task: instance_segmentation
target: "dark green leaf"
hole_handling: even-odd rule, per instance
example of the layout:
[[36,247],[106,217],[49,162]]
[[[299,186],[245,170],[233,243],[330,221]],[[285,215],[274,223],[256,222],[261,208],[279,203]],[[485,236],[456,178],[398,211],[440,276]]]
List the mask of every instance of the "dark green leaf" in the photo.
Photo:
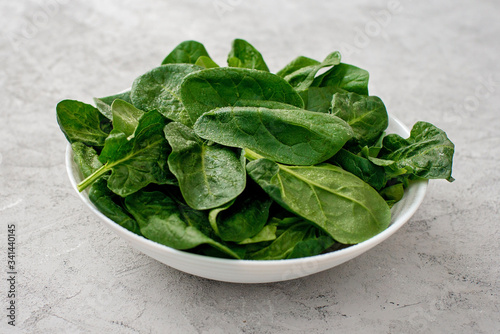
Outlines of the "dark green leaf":
[[302,68],[308,67],[311,66],[315,66],[321,64],[319,61],[307,57],[301,56],[299,56],[293,60],[282,69],[275,74],[283,78]]
[[[312,84],[317,73],[321,68],[335,66],[340,64],[340,52],[333,52],[326,57],[323,62],[306,66],[300,67],[296,70],[284,76],[284,79],[293,87],[297,90],[300,91],[308,89]],[[300,62],[296,59],[294,66]],[[304,60],[301,61],[304,62]]]
[[192,123],[180,97],[180,85],[185,76],[193,72],[200,71],[202,67],[189,64],[168,64],[156,68],[137,78],[132,85],[131,98],[134,105],[141,110],[148,111],[156,110],[166,117],[174,121],[180,122],[186,125],[192,125]]
[[229,107],[214,110],[203,114],[194,125],[195,133],[201,137],[227,146],[244,148],[252,150],[272,160],[288,164],[305,165],[317,164],[333,156],[352,136],[352,131],[347,123],[337,117],[327,114],[313,112],[305,110],[288,110],[246,107]]
[[195,135],[192,129],[182,124],[174,122],[168,124],[165,128],[165,135],[173,151],[168,158],[168,166],[177,179],[183,196],[187,204],[195,209],[202,210],[214,208],[231,201],[244,190],[246,182],[246,174],[243,160],[231,149],[217,145],[208,145]]
[[368,85],[369,75],[367,71],[351,65],[340,63],[320,76],[316,77],[312,85],[316,87],[325,87],[327,86],[340,88],[344,90],[362,95],[368,95]]
[[251,44],[244,40],[240,39],[235,39],[232,44],[232,48],[228,56],[228,66],[233,67],[237,67],[253,69],[265,71],[269,72],[269,69],[266,64],[260,52],[255,49]]
[[125,92],[120,93],[110,96],[99,98],[95,98],[93,99],[95,103],[98,110],[106,117],[110,120],[112,120],[112,115],[111,106],[113,102],[117,99],[118,99],[131,103],[130,95],[131,91],[130,90],[126,90]]
[[71,144],[73,153],[73,158],[75,162],[78,166],[83,178],[86,178],[102,166],[102,163],[98,160],[98,155],[93,147],[89,147],[80,142],[75,143]]
[[79,190],[81,191],[107,172],[112,171],[108,181],[108,187],[117,194],[124,197],[133,193],[144,187],[150,183],[165,184],[174,182],[173,177],[167,166],[167,157],[170,151],[170,148],[163,134],[163,129],[167,121],[162,115],[155,111],[151,111],[144,114],[139,121],[139,123],[131,139],[125,134],[120,132],[112,133],[107,139],[99,159],[105,165],[81,182],[78,186]]
[[388,126],[388,115],[384,104],[381,99],[375,96],[369,96],[359,95],[355,93],[337,93],[333,95],[331,114],[341,118],[347,122],[352,128],[354,132],[354,136],[353,140],[361,147],[374,144]]
[[405,139],[396,134],[391,134],[386,136],[383,141],[383,148],[379,155],[381,159],[394,161],[396,167],[400,169],[405,169],[414,176],[427,179],[446,179],[452,182],[452,165],[454,150],[454,144],[447,137],[445,132],[431,124],[426,122],[417,122],[413,127],[409,138]]
[[300,222],[289,227],[275,240],[269,245],[257,251],[250,253],[247,257],[253,260],[273,260],[311,256],[319,254],[334,244],[334,240],[330,236],[324,235],[312,225],[306,222]]
[[254,236],[261,231],[268,219],[269,215],[269,210],[272,200],[264,193],[259,189],[247,188],[246,191],[233,202],[220,208],[212,209],[209,215],[209,220],[217,235],[224,241],[240,242]]
[[212,59],[206,56],[201,56],[196,60],[195,65],[205,68],[214,68],[219,67],[219,65],[215,63]]
[[357,177],[339,167],[327,164],[312,166],[286,166],[277,164],[267,159],[258,159],[247,164],[247,171],[251,178],[259,184],[275,201],[289,210],[316,224],[329,234],[334,239],[345,244],[352,244],[361,242],[370,238],[387,228],[390,222],[390,210],[382,197],[370,186]]
[[63,100],[57,104],[56,110],[58,123],[62,131],[70,143],[81,142],[88,146],[94,146],[98,147],[103,146],[106,138],[111,130],[111,124],[107,118],[103,115],[94,107],[79,101],[71,100]]
[[354,154],[342,148],[331,160],[347,171],[353,174],[379,191],[386,183],[385,171],[383,167],[375,165],[369,160],[363,157]]
[[104,215],[123,227],[134,233],[141,235],[138,224],[128,213],[122,206],[121,203],[122,199],[111,191],[107,186],[107,181],[105,177],[102,177],[91,185],[89,192],[89,199],[97,208]]
[[205,235],[197,227],[190,225],[182,219],[182,215],[174,200],[163,193],[158,191],[152,192],[139,191],[129,196],[125,199],[125,204],[128,211],[132,214],[139,224],[141,233],[147,238],[151,240],[170,247],[181,250],[191,249],[203,244],[208,244],[229,255],[235,258],[240,258],[237,254],[227,247]]
[[275,240],[276,238],[277,225],[265,225],[255,236],[243,240],[238,243],[240,245],[246,245],[259,243],[269,241]]
[[112,112],[113,128],[113,133],[117,132],[121,132],[128,136],[132,136],[139,123],[140,118],[144,115],[143,111],[136,108],[131,104],[120,99],[116,99],[112,104],[111,108]]
[[193,64],[202,56],[210,58],[204,46],[200,43],[195,41],[189,40],[190,41],[185,41],[176,46],[172,52],[162,61],[162,65],[169,64],[178,63]]
[[301,98],[295,90],[285,81],[281,78],[273,74],[261,71],[239,68],[212,68],[193,73],[187,76],[184,80],[181,87],[181,94],[182,100],[189,114],[190,118],[193,123],[205,112],[218,108],[239,105],[247,101],[263,100],[281,102],[303,108],[304,104]]
[[311,87],[304,91],[299,92],[305,103],[306,107],[305,109],[312,111],[326,113],[330,112],[332,104],[332,99],[334,94],[340,92],[344,92],[340,88],[327,86],[328,87]]

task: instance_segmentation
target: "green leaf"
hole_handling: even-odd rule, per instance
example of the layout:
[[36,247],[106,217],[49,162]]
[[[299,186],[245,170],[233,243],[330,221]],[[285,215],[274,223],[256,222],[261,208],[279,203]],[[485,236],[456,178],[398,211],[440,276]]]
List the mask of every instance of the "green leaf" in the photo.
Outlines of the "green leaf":
[[81,142],[88,146],[94,146],[98,147],[103,146],[106,139],[111,129],[111,124],[108,119],[99,112],[95,107],[76,100],[63,100],[57,104],[56,110],[58,123],[65,136],[70,143]]
[[172,173],[176,176],[183,196],[187,204],[194,209],[203,210],[217,207],[230,201],[240,194],[244,190],[246,183],[246,174],[243,160],[236,152],[228,148],[217,145],[209,145],[196,136],[192,129],[180,123],[173,122],[168,124],[164,129],[165,135],[172,149],[172,153],[168,156],[168,164]]
[[[313,82],[316,75],[319,70],[325,67],[329,67],[339,65],[341,56],[339,52],[333,52],[326,57],[323,62],[317,64],[313,64],[306,66],[301,67],[283,77],[294,88],[299,91],[305,90],[310,87]],[[300,63],[296,59],[295,64]]]
[[238,243],[239,245],[243,245],[254,244],[269,241],[275,240],[277,237],[276,235],[277,227],[276,225],[265,225],[255,236],[243,240]]
[[366,145],[370,145],[374,144],[388,126],[388,115],[384,104],[381,99],[375,96],[369,96],[359,95],[355,93],[337,93],[333,96],[331,113],[336,116],[346,121],[352,128],[354,132],[354,139],[355,143],[362,147]]
[[260,52],[255,49],[251,44],[244,40],[240,39],[235,39],[232,44],[232,48],[228,56],[228,67],[236,67],[253,69],[265,71],[269,72],[269,69],[266,64]]
[[131,103],[130,95],[131,91],[127,89],[127,91],[113,95],[105,97],[99,98],[93,98],[94,102],[95,103],[97,108],[104,116],[110,120],[112,120],[112,113],[111,106],[114,101],[118,99],[122,100],[126,102]]
[[239,68],[212,68],[193,73],[187,76],[184,80],[181,86],[181,94],[182,100],[189,114],[192,124],[204,113],[213,109],[223,107],[234,106],[248,101],[263,100],[280,102],[290,104],[297,107],[303,108],[304,104],[301,98],[295,90],[285,81],[281,78],[273,74],[261,71]]
[[193,125],[180,97],[180,85],[182,81],[188,74],[201,70],[203,68],[198,66],[189,64],[168,64],[156,68],[137,78],[132,85],[131,99],[135,107],[145,111],[149,111],[156,110],[166,117],[174,121],[180,122],[186,125]]
[[215,63],[212,59],[206,56],[201,56],[196,60],[195,65],[205,68],[215,68],[219,67],[219,65]]
[[136,108],[131,104],[123,100],[117,99],[112,103],[111,109],[112,111],[113,129],[113,133],[118,132],[122,132],[128,137],[133,135],[139,123],[140,118],[144,115],[144,111],[140,110]]
[[293,73],[302,68],[308,67],[311,66],[315,66],[321,64],[319,61],[307,57],[301,56],[299,56],[293,60],[282,69],[275,74],[283,78]]
[[355,244],[368,239],[381,232],[389,226],[391,214],[389,208],[377,191],[357,177],[339,167],[327,164],[312,166],[288,166],[277,164],[267,159],[258,159],[247,164],[247,171],[250,177],[260,185],[276,202],[292,212],[314,223],[330,235],[333,239],[345,244]]
[[129,196],[125,200],[125,204],[128,211],[132,214],[139,224],[141,233],[147,238],[151,240],[170,247],[181,250],[191,249],[203,244],[207,244],[235,258],[239,258],[238,255],[226,246],[212,239],[204,234],[196,227],[191,225],[182,219],[182,215],[175,201],[163,193],[158,191],[150,192],[140,191]]
[[330,161],[334,162],[347,171],[353,174],[379,191],[386,183],[385,171],[383,167],[376,165],[366,158],[356,155],[342,148]]
[[315,78],[315,79],[311,86],[320,87],[336,87],[344,90],[362,95],[368,95],[368,86],[369,74],[367,71],[351,65],[341,63],[321,75]]
[[340,92],[344,91],[337,87],[328,87],[310,87],[306,90],[301,92],[301,95],[305,103],[306,107],[305,109],[312,111],[326,113],[330,112],[332,104],[332,99],[334,94]]
[[211,210],[209,214],[209,220],[217,235],[224,241],[240,242],[253,237],[262,230],[268,219],[269,215],[269,210],[272,200],[256,186],[257,189],[247,187],[246,191],[233,202],[216,209]]
[[337,117],[327,114],[313,112],[305,110],[287,110],[247,107],[229,107],[214,110],[203,114],[194,125],[194,129],[197,135],[205,139],[213,141],[223,145],[249,149],[272,160],[288,164],[305,165],[311,165],[324,161],[334,155],[352,136],[352,131],[347,123]]
[[[107,179],[105,175],[96,181],[90,188],[89,193],[89,199],[97,208],[103,214],[118,224],[137,234],[141,234],[135,221],[125,210],[120,204],[121,204],[119,197],[109,190],[107,186]],[[72,149],[75,163],[78,165],[83,177],[87,177],[103,166],[102,164],[98,159],[98,155],[94,149],[79,142],[72,144]]]
[[395,203],[399,201],[403,198],[404,194],[404,187],[403,183],[397,183],[392,185],[388,186],[380,191],[380,195],[387,201],[391,201],[391,203]]
[[151,183],[165,184],[174,182],[173,177],[167,166],[167,157],[170,151],[170,148],[163,134],[163,129],[167,121],[162,115],[155,111],[145,113],[142,117],[131,139],[125,134],[120,132],[112,133],[108,138],[99,158],[104,165],[87,178],[78,185],[79,192],[83,190],[104,174],[112,171],[108,181],[108,187],[115,193],[123,197],[127,196],[135,192]]
[[305,222],[300,222],[289,227],[277,238],[269,245],[257,251],[251,253],[247,255],[248,258],[254,260],[275,260],[300,257],[313,256],[319,254],[334,244],[334,240],[330,236],[324,235],[315,227],[309,223]]
[[176,46],[172,52],[162,61],[162,65],[169,64],[179,63],[190,64],[195,64],[199,57],[204,56],[210,58],[204,46],[200,43],[196,41],[189,40],[183,42]]
[[77,165],[84,178],[88,177],[90,175],[98,169],[102,167],[102,163],[98,159],[98,155],[94,148],[86,146],[86,145],[80,142],[76,142],[71,145],[73,153],[73,160]]
[[396,134],[391,134],[386,136],[383,141],[383,148],[380,154],[380,158],[393,161],[397,168],[408,170],[411,174],[419,178],[432,179],[446,179],[451,182],[453,179],[451,175],[454,150],[454,145],[448,138],[445,132],[430,123],[424,122],[417,122],[412,129],[409,138],[405,139]]
[[97,208],[103,214],[121,226],[136,234],[141,235],[139,227],[137,223],[128,213],[123,207],[122,201],[121,197],[113,193],[107,186],[107,181],[105,176],[93,183],[89,191],[89,199]]

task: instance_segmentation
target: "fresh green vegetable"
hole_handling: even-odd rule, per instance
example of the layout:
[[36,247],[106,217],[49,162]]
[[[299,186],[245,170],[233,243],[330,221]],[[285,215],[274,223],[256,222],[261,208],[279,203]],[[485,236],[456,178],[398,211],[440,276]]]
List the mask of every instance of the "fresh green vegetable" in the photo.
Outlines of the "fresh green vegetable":
[[265,71],[269,72],[269,69],[266,64],[260,52],[257,51],[251,44],[244,40],[240,39],[235,39],[232,44],[232,48],[228,56],[228,66],[233,67],[237,67],[253,69]]
[[154,110],[143,115],[139,121],[132,138],[121,132],[115,132],[110,134],[100,155],[99,159],[103,166],[97,170],[78,185],[80,192],[103,175],[112,171],[108,181],[108,187],[118,195],[125,197],[141,189],[150,183],[165,184],[173,182],[170,171],[167,166],[167,159],[170,149],[163,133],[163,128],[167,122],[165,118]]
[[250,177],[256,182],[278,203],[292,212],[311,221],[328,233],[337,241],[347,244],[354,244],[365,240],[377,234],[387,228],[390,222],[390,211],[384,200],[374,189],[357,177],[339,167],[328,164],[322,164],[314,166],[287,166],[279,164],[267,159],[262,158],[247,163],[247,171]]
[[81,191],[88,188],[89,199],[103,214],[128,230],[166,246],[207,256],[253,260],[279,260],[311,256],[332,251],[367,240],[387,228],[391,220],[391,207],[404,198],[405,190],[414,180],[439,178],[454,181],[451,175],[454,146],[443,131],[428,122],[416,122],[407,139],[395,134],[387,134],[388,116],[381,98],[368,95],[368,71],[342,62],[339,52],[329,53],[322,62],[301,55],[275,74],[271,73],[260,52],[247,41],[235,39],[227,59],[229,67],[219,67],[200,42],[183,41],[163,60],[162,65],[138,77],[130,90],[111,96],[93,99],[97,108],[79,101],[63,100],[56,107],[57,121],[72,147],[74,160],[84,178],[77,187]]
[[156,110],[169,119],[175,121],[188,125],[195,123],[190,118],[182,102],[180,95],[180,84],[184,78],[189,74],[201,70],[199,66],[187,64],[168,64],[156,68],[137,78],[132,85],[131,95],[131,99],[134,105],[138,108],[145,111]]
[[284,80],[273,74],[261,71],[239,68],[213,68],[196,72],[189,75],[183,80],[181,87],[181,99],[189,114],[192,123],[196,122],[197,118],[205,113],[216,108],[226,107],[238,105],[244,105],[246,101],[264,100],[265,101],[273,101],[285,103],[302,108],[304,105],[303,101],[297,92]]
[[106,117],[110,120],[112,120],[112,113],[111,106],[114,101],[118,99],[122,100],[126,102],[131,103],[130,92],[131,94],[130,90],[129,90],[124,91],[124,92],[109,96],[100,98],[95,98],[93,99],[95,104],[96,104],[97,109]]
[[246,107],[228,107],[213,110],[205,113],[195,122],[194,129],[197,135],[205,139],[213,141],[223,145],[234,147],[247,148],[275,161],[288,164],[305,165],[312,165],[322,162],[334,155],[352,136],[352,131],[348,124],[339,118],[331,115],[303,110],[289,109],[291,110]]
[[404,139],[396,134],[391,134],[385,137],[383,141],[383,148],[380,154],[380,158],[392,161],[397,168],[404,169],[413,176],[426,179],[445,179],[452,181],[453,179],[451,175],[454,149],[454,144],[447,137],[445,132],[431,124],[426,122],[418,122],[413,126],[409,139]]
[[197,60],[201,57],[205,57],[210,58],[204,46],[200,42],[189,40],[191,41],[185,41],[176,46],[172,52],[162,61],[162,65],[169,64],[175,64],[179,63],[186,64],[195,64]]
[[375,96],[365,96],[354,93],[335,93],[331,105],[331,113],[346,121],[350,125],[354,132],[354,139],[358,145],[362,147],[368,145],[374,144],[388,126],[388,115],[384,104],[381,99]]
[[80,142],[89,146],[104,146],[104,143],[109,134],[111,127],[109,120],[94,107],[85,103],[73,100],[64,100],[59,102],[56,108],[58,124],[69,142],[72,143]]
[[209,145],[196,136],[192,129],[180,123],[172,122],[165,127],[165,135],[172,149],[168,159],[169,168],[178,180],[180,189],[187,204],[195,209],[200,210],[215,208],[228,202],[235,198],[244,190],[246,182],[245,165],[241,154],[227,147],[216,145]]
[[235,258],[240,258],[237,254],[229,248],[205,235],[195,226],[191,225],[183,217],[176,203],[170,197],[159,191],[151,192],[140,191],[125,198],[125,205],[128,211],[132,214],[139,224],[141,233],[147,238],[167,246],[181,250],[193,248],[202,244],[208,244],[229,255]]

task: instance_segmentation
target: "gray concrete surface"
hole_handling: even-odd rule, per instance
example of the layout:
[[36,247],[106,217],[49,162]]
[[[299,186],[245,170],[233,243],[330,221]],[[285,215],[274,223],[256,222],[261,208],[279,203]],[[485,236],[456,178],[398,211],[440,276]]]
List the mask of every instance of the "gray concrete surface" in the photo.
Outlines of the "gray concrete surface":
[[[497,1],[457,1],[421,2],[405,0],[350,1],[346,2],[216,0],[212,1],[118,1],[25,0],[1,2],[0,71],[0,310],[0,333],[437,333],[500,333],[499,207],[500,195],[499,168],[500,138],[498,41],[500,5]],[[381,96],[390,112],[409,126],[419,119],[429,121],[444,129],[456,145],[454,183],[431,181],[426,199],[411,221],[390,239],[360,257],[331,270],[301,279],[274,284],[238,285],[206,280],[179,272],[142,255],[109,231],[85,208],[69,185],[64,163],[65,140],[55,121],[55,104],[66,98],[90,102],[92,96],[104,96],[127,88],[135,77],[157,65],[176,44],[189,38],[203,42],[215,60],[223,64],[233,38],[249,39],[263,54],[273,72],[299,54],[320,59],[333,50],[341,50],[344,61],[368,69],[371,75],[371,94]],[[16,328],[7,325],[7,224],[16,224],[17,243]]]

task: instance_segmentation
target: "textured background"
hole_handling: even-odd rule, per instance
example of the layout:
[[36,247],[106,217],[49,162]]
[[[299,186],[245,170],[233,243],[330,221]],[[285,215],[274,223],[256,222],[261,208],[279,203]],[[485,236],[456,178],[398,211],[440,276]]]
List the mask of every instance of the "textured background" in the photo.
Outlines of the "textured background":
[[[499,308],[500,277],[499,218],[500,186],[498,169],[500,140],[498,40],[500,6],[498,1],[450,1],[429,2],[380,0],[339,2],[218,0],[214,1],[116,1],[25,0],[0,3],[0,221],[0,268],[5,268],[7,223],[16,222],[18,229],[18,331],[6,327],[5,311],[0,311],[0,333],[323,333],[335,331],[347,333],[413,333],[418,332],[491,333],[500,331]],[[157,65],[176,44],[189,38],[203,42],[214,59],[223,65],[233,38],[245,38],[260,50],[274,72],[299,54],[322,60],[330,51],[341,50],[344,61],[369,70],[371,94],[381,96],[390,112],[410,126],[417,120],[427,120],[444,129],[456,145],[454,183],[431,181],[424,203],[409,223],[390,239],[364,255],[331,270],[301,279],[274,284],[240,285],[205,280],[173,270],[137,252],[105,228],[82,204],[68,182],[64,162],[65,140],[55,121],[55,104],[66,97],[90,102],[92,96],[105,96],[129,87],[134,78]],[[0,309],[4,310],[7,287],[5,269],[0,270]]]

